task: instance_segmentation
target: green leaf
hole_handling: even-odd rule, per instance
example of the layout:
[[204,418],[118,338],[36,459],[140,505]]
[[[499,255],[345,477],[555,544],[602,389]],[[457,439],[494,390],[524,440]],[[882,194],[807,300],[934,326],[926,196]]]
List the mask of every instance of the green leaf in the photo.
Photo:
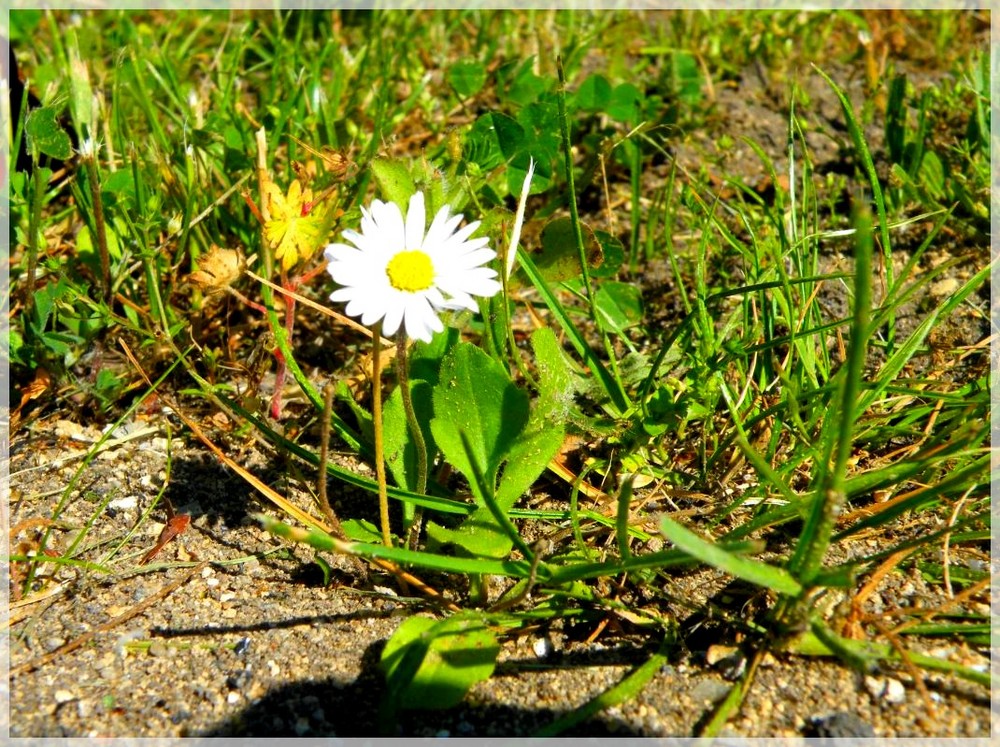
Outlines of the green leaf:
[[686,528],[664,516],[661,522],[661,533],[683,552],[705,563],[736,577],[773,590],[779,593],[794,596],[802,592],[802,587],[786,570],[760,562],[746,559],[730,553],[717,545],[705,540]]
[[31,357],[31,351],[24,345],[24,341],[22,336],[18,330],[9,327],[7,330],[0,330],[0,350],[9,350],[9,358],[12,363],[24,365],[28,365]]
[[405,214],[410,197],[415,193],[416,188],[408,167],[403,161],[384,159],[374,159],[371,164],[372,172],[379,190],[384,200],[396,203]]
[[592,74],[581,83],[574,97],[576,104],[584,111],[603,112],[611,101],[612,89],[606,78],[599,74]]
[[922,184],[932,198],[940,202],[945,201],[946,175],[944,165],[939,157],[932,151],[928,151],[924,155],[920,165],[919,177]]
[[[564,427],[561,421],[550,420],[543,412],[540,399],[533,411],[527,427],[510,450],[495,497],[495,505],[505,516],[525,491],[533,484],[560,449],[564,438]],[[513,548],[513,538],[496,519],[488,506],[480,505],[453,530],[431,522],[427,523],[427,534],[435,543],[456,545],[470,555],[477,557],[502,558],[507,556]]]
[[642,101],[642,94],[636,86],[630,83],[622,83],[613,89],[606,111],[611,118],[621,122],[637,122],[641,119],[640,105]]
[[535,57],[531,56],[521,62],[515,67],[501,68],[501,79],[507,83],[506,87],[500,86],[498,91],[502,97],[509,101],[522,106],[527,105],[537,100],[539,96],[550,89],[556,81],[550,76],[539,76],[534,73]]
[[[417,451],[409,431],[406,415],[402,399],[402,391],[397,387],[388,398],[383,409],[383,441],[386,465],[397,485],[411,491],[416,490],[417,474]],[[422,432],[427,450],[428,464],[433,461],[436,449],[430,429],[430,422],[432,418],[432,389],[427,382],[411,379],[410,384],[413,407]]]
[[547,326],[533,332],[531,339],[538,371],[539,397],[535,404],[535,412],[562,422],[566,420],[573,401],[576,384],[571,366],[553,330]]
[[459,96],[463,98],[467,98],[479,92],[485,84],[487,79],[487,74],[485,66],[478,62],[460,62],[451,66],[448,71],[448,78],[449,82]]
[[643,314],[642,298],[640,289],[635,285],[627,283],[609,281],[602,284],[597,290],[595,297],[595,306],[598,312],[605,321],[609,330],[621,335],[625,329],[641,322]]
[[624,248],[622,243],[616,236],[600,230],[594,230],[594,236],[600,245],[603,256],[603,262],[597,267],[590,267],[590,274],[592,278],[602,278],[615,276],[623,264],[624,258]]
[[356,519],[349,519],[342,522],[342,527],[348,539],[359,542],[363,542],[373,544],[382,543],[382,538],[381,531],[375,525],[368,521]]
[[443,333],[435,334],[429,342],[415,341],[409,351],[409,377],[413,380],[422,380],[433,386],[439,381],[439,376],[441,361],[448,350],[454,347],[460,337],[459,329],[447,326]]
[[[89,227],[85,230],[81,230],[77,235],[76,251],[80,258],[95,270],[99,270],[100,262],[96,243]],[[110,223],[105,223],[105,234],[109,257],[114,260],[120,260],[122,256],[122,249],[118,234]]]
[[440,621],[418,616],[411,617],[402,622],[384,648],[379,662],[386,676],[387,690],[383,704],[385,712],[392,713],[397,709],[447,709],[459,704],[473,685],[490,677],[494,670],[500,647],[492,631],[477,613],[458,614]]
[[62,160],[68,159],[72,153],[71,142],[69,136],[57,122],[57,110],[53,107],[41,107],[31,111],[26,119],[25,130],[27,137],[27,145],[32,151]]
[[94,115],[94,96],[85,55],[81,54],[76,31],[71,27],[68,31],[66,37],[66,46],[69,59],[70,97],[70,109],[76,129],[83,136],[93,137],[96,133],[90,131],[97,121]]
[[17,9],[17,12],[9,14],[9,28],[10,40],[13,42],[30,43],[32,38],[43,19],[43,11],[39,9],[29,9],[21,7]]
[[544,406],[539,406],[533,414],[527,427],[510,451],[496,495],[496,501],[502,510],[506,513],[543,472],[550,461],[559,451],[564,439],[564,426],[562,422],[551,420],[543,414]]
[[[470,556],[499,558],[510,554],[514,539],[493,513],[498,509],[504,516],[541,473],[562,444],[563,428],[561,421],[547,417],[547,410],[537,408],[529,414],[527,395],[514,386],[501,366],[476,347],[462,343],[443,361],[441,381],[434,394],[435,417],[430,425],[443,455],[468,479],[478,507],[454,529],[427,522],[428,537],[439,545],[454,544]],[[501,465],[505,465],[499,487],[493,492]],[[485,486],[481,487],[476,472],[484,476]],[[468,447],[463,443],[462,434],[466,436]]]
[[695,56],[686,52],[676,52],[671,56],[673,78],[678,98],[684,103],[692,106],[699,105],[701,98],[701,69]]
[[[532,254],[533,261],[544,279],[550,283],[563,282],[580,276],[582,271],[571,218],[567,217],[559,217],[546,224],[542,231],[540,251]],[[581,224],[589,266],[595,269],[603,264],[603,251],[592,230],[585,224]]]
[[629,399],[621,385],[591,348],[555,296],[544,277],[535,265],[530,255],[519,249],[518,256],[521,269],[535,287],[547,306],[556,318],[575,349],[590,368],[605,395],[610,399],[610,403],[616,416],[626,412],[631,405]]
[[[475,475],[477,471],[494,485],[499,467],[527,422],[529,409],[528,397],[512,383],[503,367],[471,343],[459,343],[442,361],[440,380],[433,393],[434,417],[431,422],[431,433],[446,459],[466,477],[477,494]],[[468,456],[459,431],[468,437],[471,454]],[[475,468],[469,458],[476,461]]]

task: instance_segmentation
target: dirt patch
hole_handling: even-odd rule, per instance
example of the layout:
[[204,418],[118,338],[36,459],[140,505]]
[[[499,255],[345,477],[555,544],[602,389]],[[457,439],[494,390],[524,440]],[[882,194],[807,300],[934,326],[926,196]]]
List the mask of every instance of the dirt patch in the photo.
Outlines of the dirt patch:
[[[414,601],[397,598],[390,579],[373,576],[373,587],[363,588],[349,564],[332,559],[334,584],[324,586],[310,549],[281,542],[261,530],[249,514],[266,509],[248,486],[197,448],[167,440],[164,429],[154,426],[150,432],[99,454],[69,497],[52,545],[63,550],[103,502],[108,506],[85,540],[84,556],[96,563],[138,523],[139,528],[121,550],[129,570],[106,573],[65,566],[46,579],[47,594],[29,604],[14,603],[15,633],[11,640],[11,736],[369,736],[378,732],[383,680],[377,664],[380,650],[402,619],[415,613]],[[765,659],[743,714],[726,728],[732,736],[790,736],[811,733],[814,720],[845,712],[880,736],[982,736],[989,733],[989,698],[985,690],[939,674],[921,675],[931,708],[905,670],[860,674],[832,661],[778,655]],[[398,735],[526,735],[616,683],[653,653],[649,637],[619,620],[594,642],[584,642],[594,625],[557,624],[505,640],[495,676],[475,687],[462,705],[449,711],[404,715]],[[705,662],[712,635],[692,635],[635,700],[589,719],[570,733],[657,736],[689,735],[731,685],[724,671]],[[11,466],[15,487],[11,524],[45,513],[78,469],[89,431],[73,431],[76,437],[52,438],[56,425],[48,422],[15,440]],[[136,563],[154,545],[162,524],[138,521],[163,486],[169,465],[168,495],[179,511],[191,514],[192,525],[146,567]],[[246,445],[241,463],[271,484],[282,485],[296,468]],[[695,604],[725,585],[709,571],[678,575],[671,594]],[[955,643],[916,642],[916,648],[969,665],[988,666],[986,656]],[[886,606],[931,593],[917,578],[893,580],[879,599]],[[26,672],[17,669],[90,633],[86,644]],[[152,597],[157,600],[139,615],[107,628]],[[693,627],[698,619],[679,605],[678,619]],[[174,583],[178,587],[162,600],[155,595]],[[305,505],[309,498],[292,489],[290,497]],[[171,418],[158,414],[151,422],[163,424]]]

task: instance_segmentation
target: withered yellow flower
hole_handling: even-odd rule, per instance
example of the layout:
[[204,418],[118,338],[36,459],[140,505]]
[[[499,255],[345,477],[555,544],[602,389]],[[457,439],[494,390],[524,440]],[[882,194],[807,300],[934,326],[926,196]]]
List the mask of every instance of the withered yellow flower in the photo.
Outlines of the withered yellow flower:
[[265,186],[265,196],[268,206],[269,220],[264,223],[264,237],[272,249],[283,270],[287,272],[298,262],[310,258],[320,246],[324,245],[336,215],[333,205],[324,200],[315,205],[312,190],[305,187],[296,179],[291,182],[286,196],[273,182],[268,181]]

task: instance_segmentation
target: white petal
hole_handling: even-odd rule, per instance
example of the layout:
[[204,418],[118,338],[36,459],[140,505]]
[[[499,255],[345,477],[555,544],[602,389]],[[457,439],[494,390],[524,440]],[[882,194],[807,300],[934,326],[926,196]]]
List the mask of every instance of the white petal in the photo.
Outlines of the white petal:
[[361,253],[356,249],[346,244],[334,243],[327,246],[324,251],[324,257],[329,262],[338,261],[344,259],[348,259]]
[[490,271],[490,275],[468,275],[464,278],[462,289],[469,294],[482,297],[490,297],[499,292],[502,288],[501,284],[494,279],[496,272]]
[[472,297],[464,291],[460,291],[449,295],[451,296],[442,305],[443,308],[452,309],[452,310],[465,309],[472,311],[478,311],[478,305]]
[[455,270],[462,270],[475,268],[485,264],[495,258],[496,254],[492,249],[486,248],[481,248],[466,253],[451,260],[450,265]]
[[427,232],[424,242],[425,248],[432,247],[447,241],[461,222],[463,217],[461,214],[456,214],[449,219],[449,206],[445,205],[437,214]]
[[451,238],[449,242],[464,242],[480,225],[481,221],[475,221],[468,224],[454,234]]
[[425,216],[425,204],[423,192],[417,191],[411,196],[406,218],[405,233],[405,249],[416,249],[422,247],[424,240]]
[[382,329],[383,334],[387,336],[393,335],[398,329],[403,318],[406,307],[406,300],[397,296],[387,298]]
[[405,247],[405,228],[402,214],[399,207],[394,203],[386,203],[377,201],[373,203],[372,210],[376,225],[375,231],[364,231],[366,238],[377,238],[377,242],[384,247],[390,248],[393,253]]
[[443,331],[443,325],[434,310],[425,298],[416,295],[408,304],[404,317],[405,330],[408,337],[430,343],[434,333]]

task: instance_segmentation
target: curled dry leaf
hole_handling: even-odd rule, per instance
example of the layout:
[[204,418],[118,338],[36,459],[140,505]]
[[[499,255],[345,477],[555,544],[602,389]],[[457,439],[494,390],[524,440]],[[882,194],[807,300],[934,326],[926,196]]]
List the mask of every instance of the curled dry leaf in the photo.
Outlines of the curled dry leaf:
[[188,280],[210,293],[216,293],[231,285],[242,275],[246,268],[246,262],[240,250],[223,249],[213,245],[210,251],[198,260],[198,270],[189,276]]

